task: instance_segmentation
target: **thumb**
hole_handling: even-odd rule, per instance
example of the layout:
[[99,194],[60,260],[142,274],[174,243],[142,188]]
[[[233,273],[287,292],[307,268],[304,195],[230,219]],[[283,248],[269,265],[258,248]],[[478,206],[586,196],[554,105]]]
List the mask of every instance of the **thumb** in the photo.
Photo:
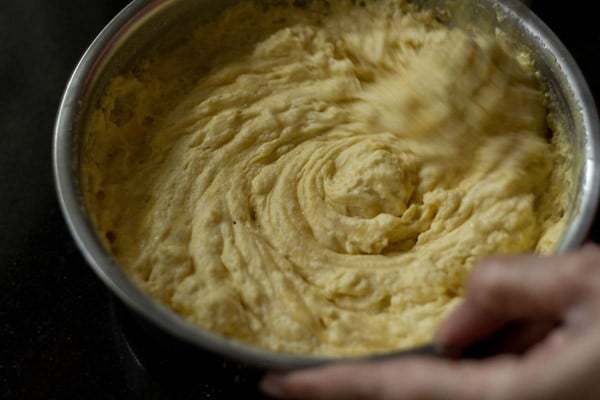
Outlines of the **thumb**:
[[438,343],[444,348],[460,349],[469,344],[487,337],[510,321],[559,321],[567,308],[574,303],[582,292],[586,278],[583,269],[600,255],[598,248],[586,248],[585,251],[558,256],[519,256],[495,258],[484,261],[474,270],[467,282],[464,301],[449,317],[443,324],[438,334]]

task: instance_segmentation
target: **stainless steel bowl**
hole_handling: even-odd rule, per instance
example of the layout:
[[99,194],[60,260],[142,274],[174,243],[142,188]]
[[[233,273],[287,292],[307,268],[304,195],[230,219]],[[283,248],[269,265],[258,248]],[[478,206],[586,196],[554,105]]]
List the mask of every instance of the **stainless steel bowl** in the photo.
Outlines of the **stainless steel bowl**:
[[[61,206],[69,228],[79,248],[96,273],[116,295],[137,313],[171,335],[200,348],[259,367],[281,369],[299,368],[329,362],[337,358],[292,355],[259,349],[230,340],[203,330],[187,322],[165,307],[152,299],[127,278],[102,245],[86,213],[86,209],[80,192],[78,163],[83,121],[109,79],[129,67],[144,54],[144,50],[167,30],[179,29],[192,21],[201,22],[236,2],[235,0],[135,0],[111,21],[92,43],[76,67],[67,85],[56,120],[53,149],[55,182]],[[568,226],[557,248],[558,253],[578,246],[585,238],[593,220],[597,204],[600,184],[599,172],[600,136],[597,112],[587,84],[573,59],[557,37],[526,7],[516,0],[495,1],[491,0],[414,0],[428,7],[448,6],[462,8],[461,18],[452,21],[457,24],[471,24],[490,29],[498,28],[507,33],[509,39],[517,45],[528,49],[533,54],[536,65],[563,118],[562,123],[569,133],[578,175],[574,185]],[[389,354],[385,356],[433,352],[433,345]]]

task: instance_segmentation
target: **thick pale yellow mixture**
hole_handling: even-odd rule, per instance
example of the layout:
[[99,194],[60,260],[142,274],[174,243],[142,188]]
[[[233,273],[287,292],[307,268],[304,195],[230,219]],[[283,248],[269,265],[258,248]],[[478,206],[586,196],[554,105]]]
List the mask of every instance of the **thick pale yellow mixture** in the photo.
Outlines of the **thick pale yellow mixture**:
[[164,49],[159,57],[150,57],[129,73],[113,79],[88,120],[82,158],[82,181],[86,202],[94,223],[114,257],[144,289],[190,321],[206,329],[257,346],[286,352],[341,355],[379,352],[421,344],[431,338],[441,318],[459,301],[464,280],[477,261],[490,254],[552,250],[562,231],[565,190],[562,181],[569,165],[559,149],[560,137],[548,131],[544,96],[524,55],[510,55],[495,40],[443,26],[432,15],[398,0],[353,5],[345,1],[308,2],[309,6],[262,6],[250,2],[242,3],[195,32],[187,43]]

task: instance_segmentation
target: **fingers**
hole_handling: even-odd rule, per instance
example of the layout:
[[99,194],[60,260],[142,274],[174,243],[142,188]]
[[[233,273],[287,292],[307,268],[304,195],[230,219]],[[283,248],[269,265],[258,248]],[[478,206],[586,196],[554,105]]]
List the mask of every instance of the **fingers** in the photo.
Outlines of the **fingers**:
[[[579,398],[596,398],[600,390],[600,381],[584,371],[600,369],[599,324],[589,324],[590,316],[600,317],[600,270],[597,263],[600,258],[600,250],[596,247],[588,247],[576,253],[560,256],[506,258],[491,260],[478,267],[469,279],[464,302],[446,321],[439,333],[439,343],[446,347],[461,347],[497,332],[500,327],[511,327],[500,331],[496,344],[512,351],[519,351],[529,348],[525,355],[487,358],[483,360],[453,360],[429,358],[403,358],[386,361],[333,365],[285,374],[269,374],[262,383],[263,391],[277,398],[344,399],[419,399],[428,400],[493,398],[498,399],[524,399],[567,398],[561,394],[573,393],[573,382],[577,383]],[[556,329],[556,321],[565,322]]]
[[474,271],[467,284],[466,298],[473,305],[489,314],[504,318],[514,319],[527,318],[534,316],[554,317],[562,312],[573,302],[581,287],[578,282],[565,280],[566,276],[565,271],[573,266],[573,255],[549,257],[527,256],[493,259],[483,263],[480,267]]
[[547,337],[554,329],[557,325],[552,321],[540,321],[521,323],[510,323],[477,343],[469,343],[467,347],[463,348],[457,348],[452,351],[447,349],[448,355],[465,358],[484,358],[499,354],[523,354]]
[[560,358],[552,357],[553,368],[547,368],[544,377],[545,383],[539,393],[546,393],[558,399],[562,398],[585,399],[598,399],[600,395],[600,382],[597,373],[600,367],[600,330],[595,326],[567,344],[568,348],[564,347]]
[[404,358],[384,362],[368,363],[340,364],[286,374],[268,374],[261,384],[263,391],[276,398],[303,399],[342,399],[349,400],[372,399],[429,399],[433,400],[456,399],[479,399],[489,392],[501,393],[515,381],[514,359],[502,358],[487,360],[484,365],[464,362],[459,364],[448,360],[421,358]]
[[436,341],[443,351],[449,355],[456,356],[460,354],[465,347],[490,336],[505,324],[505,319],[499,315],[488,313],[467,300],[465,300],[442,324],[437,334]]
[[510,321],[523,321],[542,320],[546,322],[560,320],[568,307],[578,299],[582,291],[586,277],[576,271],[586,262],[581,260],[589,255],[583,253],[549,257],[526,256],[491,259],[480,264],[471,275],[467,283],[464,301],[444,323],[438,334],[438,341],[442,347],[459,348],[488,336]]
[[[506,258],[491,260],[480,265],[469,279],[464,302],[447,320],[440,331],[438,338],[443,347],[460,347],[487,336],[510,323],[510,329],[501,331],[500,339],[495,343],[519,351],[537,342],[525,355],[518,357],[503,356],[477,360],[453,360],[429,358],[402,358],[386,361],[333,365],[285,374],[269,374],[260,385],[266,393],[277,398],[344,399],[416,399],[429,400],[494,398],[503,399],[598,398],[600,383],[595,374],[600,366],[600,324],[589,324],[590,319],[600,319],[600,250],[596,247],[588,247],[576,253],[560,256]],[[565,323],[556,329],[556,321]]]
[[600,392],[600,382],[596,375],[600,367],[599,332],[598,327],[577,340],[567,343],[563,329],[556,329],[543,343],[539,349],[522,357],[506,356],[473,361],[466,360],[454,361],[436,358],[401,358],[387,361],[331,365],[323,367],[284,374],[268,374],[261,384],[263,391],[276,398],[325,400],[346,399],[350,400],[371,399],[379,400],[396,399],[444,400],[455,399],[467,400],[488,398],[498,400],[520,399],[529,400],[574,398],[581,399],[597,399]]

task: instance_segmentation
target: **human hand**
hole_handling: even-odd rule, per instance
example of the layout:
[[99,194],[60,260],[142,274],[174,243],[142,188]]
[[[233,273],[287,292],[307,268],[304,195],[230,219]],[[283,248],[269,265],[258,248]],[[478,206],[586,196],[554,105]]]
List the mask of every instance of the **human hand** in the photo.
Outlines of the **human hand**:
[[464,301],[443,324],[437,336],[437,342],[443,348],[458,352],[470,345],[499,332],[504,332],[496,343],[499,349],[510,352],[483,359],[453,359],[429,357],[400,357],[392,360],[337,364],[288,373],[270,373],[260,384],[265,393],[278,398],[341,399],[482,399],[506,400],[600,399],[600,247],[589,245],[577,251],[559,256],[525,256],[496,258],[485,261],[474,270],[467,283]]

